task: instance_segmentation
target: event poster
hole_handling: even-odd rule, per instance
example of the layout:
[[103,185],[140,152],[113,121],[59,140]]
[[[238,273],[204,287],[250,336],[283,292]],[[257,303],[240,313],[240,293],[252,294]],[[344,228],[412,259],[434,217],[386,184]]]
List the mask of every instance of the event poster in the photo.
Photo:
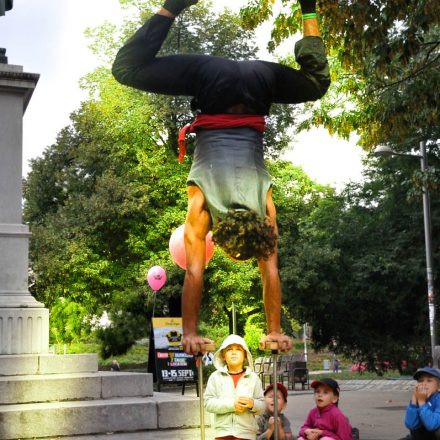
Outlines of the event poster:
[[194,356],[187,354],[183,351],[182,340],[182,317],[152,318],[154,336],[156,368],[158,379],[162,382],[194,382],[196,379],[196,369]]

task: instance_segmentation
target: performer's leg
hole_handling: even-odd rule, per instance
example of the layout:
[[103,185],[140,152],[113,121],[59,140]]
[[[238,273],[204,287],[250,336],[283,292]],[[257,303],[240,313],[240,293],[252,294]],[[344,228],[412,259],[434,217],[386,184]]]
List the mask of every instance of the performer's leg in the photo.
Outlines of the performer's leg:
[[116,79],[121,83],[133,86],[132,82],[138,70],[147,65],[153,60],[166,37],[174,19],[172,18],[156,14],[146,21],[144,25],[139,29],[135,33],[123,46],[118,52],[114,61],[112,68],[112,72]]
[[163,15],[155,14],[124,44],[117,54],[112,69],[112,73],[118,81],[126,85],[150,92],[163,94],[195,96],[200,85],[200,78],[204,75],[209,77],[211,73],[205,70],[209,67],[213,74],[218,74],[219,64],[225,61],[218,58],[194,54],[184,54],[160,57],[155,57],[166,37],[174,19]]

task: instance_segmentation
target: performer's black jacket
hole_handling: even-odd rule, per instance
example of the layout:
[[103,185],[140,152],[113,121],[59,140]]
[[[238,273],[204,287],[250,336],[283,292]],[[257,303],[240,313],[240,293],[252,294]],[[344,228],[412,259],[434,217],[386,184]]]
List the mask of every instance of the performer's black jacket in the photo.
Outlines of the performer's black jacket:
[[256,60],[238,61],[213,56],[196,54],[184,54],[156,57],[174,19],[159,15],[154,15],[131,37],[119,51],[114,62],[112,72],[119,82],[145,91],[170,95],[184,95],[193,97],[192,108],[206,114],[228,113],[230,108],[238,104],[243,105],[247,113],[267,115],[272,103],[297,103],[319,99],[324,95],[330,84],[329,70],[324,45],[320,37],[308,36],[297,42],[295,48],[295,56],[302,69],[298,70],[276,63]]

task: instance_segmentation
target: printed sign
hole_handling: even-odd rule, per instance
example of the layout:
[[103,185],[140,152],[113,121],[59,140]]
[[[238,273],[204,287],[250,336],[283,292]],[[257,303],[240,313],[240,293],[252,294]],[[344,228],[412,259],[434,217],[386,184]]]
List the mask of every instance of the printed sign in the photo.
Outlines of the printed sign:
[[196,370],[195,359],[193,355],[186,354],[183,350],[182,341],[182,318],[178,317],[172,318],[152,318],[154,336],[156,369],[159,382],[194,382],[196,379]]

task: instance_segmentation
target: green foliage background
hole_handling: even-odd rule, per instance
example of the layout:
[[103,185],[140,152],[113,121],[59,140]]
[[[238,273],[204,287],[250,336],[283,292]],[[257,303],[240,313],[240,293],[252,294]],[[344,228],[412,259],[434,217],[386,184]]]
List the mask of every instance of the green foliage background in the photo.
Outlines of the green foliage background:
[[[154,299],[145,281],[145,275],[151,266],[160,265],[166,269],[168,281],[157,295],[155,307],[156,316],[172,313],[180,314],[179,305],[184,273],[171,261],[168,250],[168,240],[173,230],[184,222],[186,210],[186,178],[190,165],[190,158],[182,165],[176,161],[176,141],[178,128],[192,118],[187,98],[149,95],[120,85],[112,78],[109,69],[116,50],[133,30],[150,14],[151,5],[146,2],[124,2],[135,17],[126,22],[120,36],[110,24],[88,31],[93,40],[92,49],[101,57],[103,65],[82,79],[82,85],[89,93],[89,97],[71,117],[72,124],[61,131],[55,144],[47,148],[42,157],[32,161],[32,169],[24,185],[25,205],[24,214],[32,229],[31,256],[34,295],[51,309],[51,339],[56,342],[80,341],[95,331],[102,344],[102,353],[106,356],[125,352],[135,340],[148,334]],[[207,6],[200,5],[189,14],[182,14],[160,53],[201,52],[238,59],[253,57],[257,54],[252,32],[240,30],[238,16],[226,11],[214,16]],[[239,312],[238,329],[242,332],[248,316],[262,313],[261,289],[256,262],[236,266],[219,249],[207,269],[202,319],[220,328],[229,322],[231,303],[235,303]],[[277,108],[269,121],[270,129],[266,138],[268,156],[276,157],[287,143],[286,129],[294,119],[294,108],[285,106]],[[307,192],[314,186],[300,170],[285,163],[272,165],[281,180],[294,176],[310,185],[302,190]],[[286,209],[300,211],[316,200],[305,202],[300,197],[284,193],[279,188],[278,195]],[[105,312],[109,314],[111,325],[106,328],[97,327],[98,318]],[[259,332],[263,332],[264,322],[259,319]]]
[[[383,368],[383,360],[390,360],[400,369],[400,359],[409,359],[413,367],[424,365],[430,359],[421,191],[424,183],[431,192],[434,268],[437,282],[439,255],[438,227],[439,223],[439,166],[440,50],[440,2],[433,0],[410,1],[396,0],[379,1],[357,0],[317,1],[321,31],[328,50],[332,76],[332,86],[321,102],[306,105],[310,112],[298,126],[298,130],[316,125],[325,127],[331,133],[346,138],[355,133],[362,148],[371,151],[377,144],[385,144],[400,152],[414,153],[422,139],[427,142],[429,169],[424,175],[417,168],[417,161],[403,158],[366,160],[364,183],[347,186],[340,195],[324,199],[305,221],[300,221],[298,239],[283,235],[280,257],[284,292],[289,291],[286,301],[299,319],[312,324],[315,347],[329,346],[352,357],[368,361],[369,367],[380,372]],[[281,42],[301,29],[301,13],[298,3],[290,1],[275,2],[263,0],[254,0],[241,11],[246,28],[251,29],[269,18],[273,24],[269,49],[273,49]],[[293,64],[292,57],[287,57],[285,63]]]
[[[328,347],[353,359],[367,361],[370,368],[382,373],[384,361],[392,361],[398,369],[406,358],[413,369],[427,362],[430,354],[427,312],[421,190],[424,183],[431,190],[435,277],[439,266],[440,205],[439,200],[439,89],[440,3],[434,0],[373,2],[364,0],[318,1],[323,36],[328,48],[333,82],[330,91],[321,101],[297,107],[274,106],[265,145],[277,209],[280,238],[280,267],[283,286],[283,330],[289,334],[299,330],[299,323],[307,322],[312,325],[315,348]],[[117,84],[108,71],[116,50],[157,5],[141,0],[123,0],[129,17],[120,31],[109,23],[89,31],[93,51],[102,61],[102,66],[81,80],[90,96],[71,117],[71,125],[61,130],[55,144],[47,147],[42,157],[32,161],[32,169],[24,184],[25,218],[34,234],[31,241],[32,293],[51,309],[51,339],[56,342],[85,340],[95,333],[97,321],[104,311],[109,312],[111,326],[97,330],[104,356],[125,352],[133,341],[148,334],[154,298],[144,279],[149,267],[158,264],[166,269],[168,281],[156,298],[155,315],[178,314],[184,272],[171,262],[167,244],[173,229],[184,222],[186,206],[186,178],[192,156],[182,165],[177,163],[175,141],[178,128],[191,119],[188,99],[149,95]],[[274,2],[255,0],[242,10],[241,17],[226,11],[215,15],[208,4],[199,4],[178,19],[161,53],[198,52],[242,59],[256,57],[253,28],[265,19],[273,19],[271,49],[301,28],[300,12],[297,2],[282,1],[281,12],[272,17]],[[430,169],[423,175],[412,159],[367,159],[364,183],[348,185],[340,194],[311,180],[301,169],[279,159],[291,136],[288,128],[306,129],[316,124],[326,127],[330,133],[346,138],[356,132],[360,146],[367,150],[382,142],[400,151],[412,152],[419,140],[427,140]],[[230,331],[232,302],[239,310],[238,329],[255,351],[259,335],[265,330],[261,286],[255,261],[236,265],[218,249],[206,272],[200,330],[220,341]],[[283,62],[294,64],[292,55]]]

